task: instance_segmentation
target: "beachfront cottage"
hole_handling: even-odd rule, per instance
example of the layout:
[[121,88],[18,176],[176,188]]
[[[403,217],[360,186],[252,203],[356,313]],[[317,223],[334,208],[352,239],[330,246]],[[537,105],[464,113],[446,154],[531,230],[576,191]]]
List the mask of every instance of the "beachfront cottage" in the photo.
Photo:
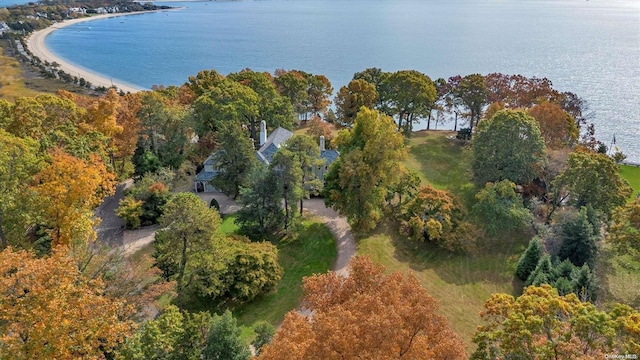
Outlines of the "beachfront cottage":
[[[266,121],[261,121],[260,126],[259,141],[260,147],[256,152],[256,156],[262,164],[269,165],[273,156],[282,146],[287,140],[293,136],[292,132],[286,129],[279,127],[274,130],[271,134],[267,134]],[[210,183],[218,172],[215,166],[215,157],[213,153],[205,161],[203,170],[198,173],[194,181],[194,191],[199,192],[212,192],[217,191]],[[325,148],[325,140],[324,136],[320,136],[320,158],[325,159],[325,164],[314,170],[318,179],[323,179],[328,169],[329,165],[335,161],[339,155],[339,151]]]

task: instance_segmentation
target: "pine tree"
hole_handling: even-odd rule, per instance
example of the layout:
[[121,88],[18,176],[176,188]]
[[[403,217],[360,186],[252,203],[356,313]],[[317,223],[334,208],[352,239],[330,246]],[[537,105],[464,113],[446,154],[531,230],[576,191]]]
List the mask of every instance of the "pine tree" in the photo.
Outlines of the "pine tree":
[[[553,279],[553,266],[549,255],[543,255],[540,259],[534,271],[530,274],[525,283],[525,287],[532,285],[535,281],[537,284],[548,283]],[[546,282],[542,281],[546,279]]]
[[539,237],[534,237],[529,243],[527,248],[520,258],[516,267],[516,274],[522,281],[526,280],[529,276],[535,269],[542,255],[542,246]]
[[574,293],[583,301],[595,301],[597,296],[597,279],[594,273],[587,264],[584,264],[578,271],[574,279]]
[[583,207],[575,218],[569,220],[561,226],[561,235],[563,239],[558,255],[561,260],[568,259],[576,266],[580,266],[587,264],[593,267],[597,253],[597,236],[589,219],[587,208]]
[[202,359],[209,360],[248,360],[251,355],[249,349],[241,338],[241,329],[237,324],[236,319],[232,317],[231,313],[227,310],[223,315],[214,317],[209,333],[206,346],[202,354]]

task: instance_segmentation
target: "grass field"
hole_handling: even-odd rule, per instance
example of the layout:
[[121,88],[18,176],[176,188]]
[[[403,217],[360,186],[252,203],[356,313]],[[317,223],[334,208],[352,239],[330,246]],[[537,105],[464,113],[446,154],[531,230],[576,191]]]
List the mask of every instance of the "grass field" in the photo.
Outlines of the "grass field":
[[635,198],[635,197],[640,191],[640,167],[633,166],[627,165],[621,165],[620,169],[620,173],[623,178],[627,180],[633,189],[633,194],[631,195],[631,199]]
[[[522,283],[513,276],[516,263],[530,237],[528,234],[518,234],[504,235],[501,239],[480,240],[476,249],[468,254],[453,254],[428,244],[414,243],[399,235],[395,225],[386,222],[377,228],[374,234],[358,239],[358,253],[368,255],[391,271],[412,271],[428,291],[439,303],[443,314],[466,343],[468,353],[474,349],[472,338],[477,326],[481,323],[479,315],[484,303],[492,293],[501,292],[515,295],[521,291]],[[471,180],[470,164],[471,156],[470,151],[463,143],[447,138],[455,133],[427,131],[415,133],[408,143],[410,148],[407,166],[420,173],[423,183],[428,183],[437,188],[448,190],[462,198],[467,206],[471,206],[476,189]]]
[[0,50],[0,98],[11,102],[15,101],[16,98],[26,96],[34,96],[39,93],[28,88],[25,85],[21,64],[14,58],[6,55],[4,48],[8,46],[8,41],[2,41],[0,44],[1,49]]

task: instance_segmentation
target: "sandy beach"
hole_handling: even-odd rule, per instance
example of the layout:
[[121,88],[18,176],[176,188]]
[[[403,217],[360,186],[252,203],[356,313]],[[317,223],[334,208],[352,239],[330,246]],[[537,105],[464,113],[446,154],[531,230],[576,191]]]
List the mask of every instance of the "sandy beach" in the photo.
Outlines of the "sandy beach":
[[[58,68],[73,76],[77,76],[86,80],[95,86],[100,86],[109,87],[114,86],[120,90],[132,93],[148,89],[116,80],[69,63],[54,54],[45,47],[45,38],[54,31],[64,27],[83,22],[112,17],[140,14],[150,12],[148,11],[138,12],[109,14],[105,14],[63,21],[44,29],[33,33],[27,40],[27,47],[31,53],[42,61],[54,62],[60,65]],[[166,10],[155,10],[158,11],[168,11]]]

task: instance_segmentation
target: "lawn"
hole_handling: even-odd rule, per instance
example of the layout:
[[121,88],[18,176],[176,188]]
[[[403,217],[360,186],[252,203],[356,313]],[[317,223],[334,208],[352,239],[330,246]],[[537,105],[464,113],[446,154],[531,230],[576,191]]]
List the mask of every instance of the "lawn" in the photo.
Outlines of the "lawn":
[[406,164],[408,168],[417,172],[424,183],[428,183],[436,188],[449,190],[461,198],[467,206],[472,204],[476,189],[471,180],[472,176],[471,170],[471,152],[468,145],[455,139],[450,139],[456,132],[442,131],[421,131],[414,133],[408,142],[409,154]]
[[16,59],[5,54],[4,47],[10,46],[7,40],[0,43],[0,99],[2,99],[13,102],[16,98],[26,96],[36,96],[38,93],[25,87],[24,78],[22,73],[22,69],[20,63]]
[[[477,326],[481,323],[479,315],[484,303],[492,293],[500,292],[516,295],[521,291],[522,283],[513,276],[515,265],[530,238],[530,234],[514,234],[504,235],[497,239],[480,240],[476,249],[467,254],[453,254],[428,244],[412,242],[399,235],[395,225],[389,222],[381,224],[374,233],[358,239],[358,253],[368,255],[391,271],[413,271],[421,283],[440,305],[442,313],[465,342],[469,354],[475,348],[472,339]],[[424,183],[428,183],[437,188],[448,190],[462,198],[468,207],[472,204],[474,195],[477,189],[472,182],[470,169],[471,153],[464,143],[447,138],[454,132],[441,132],[427,131],[415,133],[408,143],[410,150],[406,165],[419,173]]]
[[640,193],[640,167],[633,166],[629,165],[620,165],[620,173],[623,178],[628,181],[631,186],[634,190],[631,196],[632,199],[635,198],[636,194]]
[[283,276],[275,291],[271,293],[258,298],[250,303],[234,308],[233,312],[241,325],[250,326],[262,320],[278,325],[283,319],[287,312],[297,307],[302,293],[301,286],[303,277],[327,272],[331,267],[337,255],[336,251],[335,240],[327,226],[314,220],[308,220],[303,222],[303,229],[296,240],[278,244],[279,256],[279,262],[284,270]]

